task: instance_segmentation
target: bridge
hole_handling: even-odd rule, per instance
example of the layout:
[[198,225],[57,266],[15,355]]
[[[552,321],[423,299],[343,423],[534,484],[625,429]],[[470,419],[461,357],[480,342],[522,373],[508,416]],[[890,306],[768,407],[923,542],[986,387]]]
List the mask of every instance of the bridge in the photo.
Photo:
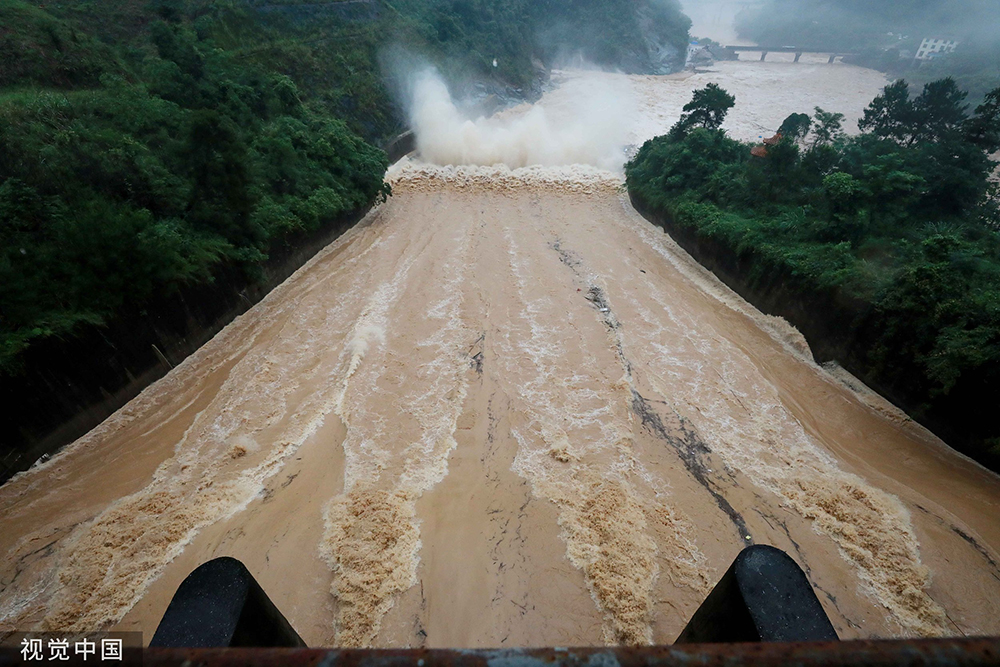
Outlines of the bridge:
[[380,14],[380,0],[343,0],[323,1],[308,3],[291,3],[286,0],[250,0],[249,4],[258,12],[265,14],[279,14],[292,20],[306,20],[318,17],[332,16],[348,22],[370,22],[378,19]]
[[793,46],[752,46],[733,45],[724,47],[727,54],[731,55],[733,60],[738,60],[740,52],[761,52],[760,61],[764,61],[769,52],[791,53],[795,54],[794,62],[798,62],[803,53],[830,54],[828,62],[830,64],[834,63],[836,58],[855,55],[854,53],[845,52],[831,49],[823,49],[805,48]]

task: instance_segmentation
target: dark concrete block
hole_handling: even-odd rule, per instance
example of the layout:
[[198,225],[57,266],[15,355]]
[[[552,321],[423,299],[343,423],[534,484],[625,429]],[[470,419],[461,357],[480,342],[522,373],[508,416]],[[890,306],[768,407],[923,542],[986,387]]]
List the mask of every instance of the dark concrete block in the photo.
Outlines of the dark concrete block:
[[675,643],[824,641],[839,639],[805,575],[793,559],[779,549],[765,545],[756,545],[744,549],[691,619]]
[[269,599],[244,565],[234,558],[222,557],[205,563],[192,572],[181,584],[170,603],[150,643],[153,647],[304,647],[305,643]]

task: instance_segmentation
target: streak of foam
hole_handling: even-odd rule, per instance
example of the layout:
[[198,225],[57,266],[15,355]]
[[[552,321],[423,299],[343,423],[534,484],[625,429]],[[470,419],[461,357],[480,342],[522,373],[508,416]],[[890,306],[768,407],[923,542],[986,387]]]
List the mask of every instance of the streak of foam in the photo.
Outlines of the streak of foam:
[[[174,449],[174,455],[160,465],[146,487],[113,503],[91,521],[76,528],[62,544],[54,567],[43,573],[41,579],[21,584],[23,591],[6,590],[0,614],[18,624],[41,605],[45,611],[40,627],[46,630],[89,631],[116,623],[131,609],[162,571],[204,527],[238,514],[263,491],[265,484],[318,428],[335,405],[338,385],[333,355],[318,355],[347,334],[341,327],[358,303],[372,266],[347,261],[332,271],[352,276],[349,288],[334,304],[305,288],[324,277],[301,271],[200,350],[142,397],[86,437],[94,441],[154,408],[162,391],[179,390],[190,381],[195,362],[221,363],[232,354],[231,343],[243,355],[207,408],[198,413]],[[266,326],[283,319],[287,325],[263,340],[258,333]],[[246,334],[249,342],[236,347],[233,332]],[[311,390],[299,403],[291,402],[304,386]],[[29,595],[35,599],[31,605],[22,604]],[[312,262],[333,251],[329,248]]]
[[358,482],[377,482],[383,469],[387,467],[393,455],[391,448],[384,445],[383,431],[384,420],[369,417],[365,403],[377,381],[379,364],[373,364],[371,374],[362,380],[359,391],[348,394],[352,382],[362,363],[371,350],[383,351],[386,340],[386,331],[389,325],[389,312],[401,294],[416,256],[412,255],[397,268],[393,278],[379,286],[368,300],[353,327],[348,341],[341,353],[342,377],[336,401],[336,412],[348,429],[343,445],[345,453],[345,491],[349,493]]
[[441,166],[423,163],[404,158],[391,167],[386,177],[396,191],[438,191],[443,186],[450,186],[462,189],[476,189],[497,192],[511,192],[521,190],[534,190],[550,192],[560,190],[577,194],[589,195],[620,191],[623,185],[622,177],[610,171],[586,165],[575,165],[548,167],[539,166],[512,168],[505,165],[485,166]]
[[16,632],[19,628],[12,621],[23,616],[45,593],[48,581],[38,580],[26,589],[19,591],[17,595],[10,595],[0,607],[0,632]]
[[[415,507],[417,499],[447,475],[448,458],[456,445],[454,434],[467,391],[469,364],[465,354],[471,334],[461,319],[469,237],[468,231],[463,238],[449,239],[444,246],[455,249],[440,271],[447,278],[439,290],[442,296],[426,310],[427,321],[433,325],[433,334],[412,344],[412,359],[431,358],[417,368],[409,382],[400,380],[392,396],[378,390],[379,378],[392,367],[394,354],[390,310],[398,300],[417,253],[398,271],[394,279],[376,292],[356,325],[350,359],[337,409],[347,428],[344,493],[331,500],[324,513],[325,532],[319,550],[335,575],[330,589],[337,602],[336,643],[342,646],[369,646],[377,637],[383,616],[391,609],[396,595],[415,585],[420,543]],[[396,344],[404,350],[410,345],[404,340]],[[371,363],[361,364],[371,354]]]
[[[664,503],[670,489],[645,471],[634,454],[631,439],[630,393],[626,368],[621,379],[612,381],[568,371],[564,345],[573,338],[573,314],[552,319],[553,304],[532,288],[527,263],[508,228],[506,235],[510,263],[524,307],[521,314],[523,337],[508,331],[500,342],[505,374],[528,424],[511,430],[519,446],[512,469],[531,482],[534,493],[556,503],[569,560],[583,572],[591,597],[604,616],[603,637],[608,644],[649,644],[652,640],[653,587],[664,566],[672,583],[706,593],[705,558],[687,536],[692,531],[688,522]],[[584,359],[593,356],[583,349]],[[662,538],[654,541],[651,532]]]
[[416,524],[414,500],[404,494],[375,490],[364,490],[337,496],[326,509],[323,554],[333,570],[334,578],[331,590],[338,602],[337,646],[360,647],[370,644],[378,632],[381,620],[392,606],[395,595],[405,591],[416,583],[416,571],[420,541]]
[[684,277],[704,293],[727,307],[748,317],[791,355],[815,367],[811,350],[805,337],[792,325],[783,318],[762,313],[722,282],[711,272],[693,259],[665,233],[655,228],[635,211],[627,200],[622,199],[622,207],[631,223],[625,227],[629,232],[634,233],[649,247],[668,262]]
[[[315,281],[311,268],[356,239],[363,228],[362,222],[319,252],[283,283],[276,287],[253,308],[236,318],[208,342],[192,353],[162,378],[148,386],[137,396],[79,439],[64,447],[49,459],[15,475],[0,487],[0,507],[8,507],[44,478],[44,472],[60,468],[66,459],[106,441],[140,419],[147,418],[170,405],[177,397],[186,395],[185,388],[198,383],[200,379],[215,372],[227,362],[244,354],[256,345],[259,337],[275,319],[295,308],[299,300],[294,295],[304,287],[303,283]],[[381,243],[379,238],[363,251],[352,255],[328,274],[327,279],[349,274],[368,253]],[[382,212],[376,208],[366,217],[366,221],[377,219]],[[187,405],[171,410],[171,415],[183,411]],[[170,416],[156,419],[156,424],[163,424]]]
[[390,285],[383,285],[376,293],[355,325],[351,338],[345,348],[348,359],[347,366],[336,401],[336,412],[346,423],[347,419],[344,410],[344,399],[351,380],[366,355],[371,344],[385,344],[385,316],[387,307],[391,297]]
[[[673,294],[665,293],[654,281],[643,282],[643,302],[628,294],[641,319],[630,329],[637,337],[637,350],[647,347],[656,352],[647,357],[651,384],[697,427],[699,433],[730,469],[740,471],[812,522],[813,530],[834,540],[843,558],[855,566],[864,590],[888,610],[904,632],[922,635],[947,635],[945,611],[926,592],[931,575],[920,559],[919,547],[908,511],[896,497],[872,486],[858,476],[841,470],[834,459],[811,437],[782,402],[776,388],[757,371],[753,361],[705,318],[673,306],[682,301]],[[686,275],[703,290],[757,322],[764,331],[775,332],[754,308],[693,268],[685,254],[668,242],[667,237],[654,235],[648,223],[634,218],[629,228]],[[643,304],[650,301],[656,304],[656,313]]]

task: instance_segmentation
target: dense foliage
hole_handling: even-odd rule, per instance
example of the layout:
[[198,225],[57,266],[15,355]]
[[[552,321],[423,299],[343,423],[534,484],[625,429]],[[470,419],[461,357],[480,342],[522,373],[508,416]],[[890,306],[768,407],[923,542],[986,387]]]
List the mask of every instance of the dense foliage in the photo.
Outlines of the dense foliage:
[[683,107],[682,114],[670,133],[673,138],[681,138],[693,129],[699,127],[711,130],[716,130],[720,128],[728,112],[735,104],[735,97],[729,94],[717,84],[709,83],[705,88],[695,91],[692,100]]
[[[856,63],[888,72],[893,76],[904,76],[913,84],[920,85],[948,76],[953,77],[961,88],[970,92],[972,99],[979,100],[990,90],[1000,85],[1000,35],[995,28],[1000,22],[1000,4],[993,0],[768,0],[762,4],[744,11],[737,17],[737,29],[742,36],[762,44],[795,45],[857,52]],[[954,53],[943,55],[916,67],[913,58],[924,38],[960,40],[959,47]]]
[[688,128],[647,142],[627,168],[628,189],[637,202],[715,245],[747,271],[740,278],[751,287],[780,290],[810,310],[814,319],[839,318],[826,333],[847,343],[856,372],[905,405],[917,419],[942,427],[952,443],[995,469],[1000,469],[1000,431],[990,411],[1000,396],[1000,232],[996,186],[989,179],[995,165],[986,154],[1000,148],[1000,89],[971,114],[952,79],[928,84],[919,95],[911,96],[904,82],[891,84],[872,102],[860,123],[864,133],[848,139],[839,129],[841,115],[816,109],[816,119],[793,113],[782,127],[793,130],[759,157],[750,156],[751,146],[731,139],[722,129]]
[[0,0],[0,290],[0,374],[24,372],[19,361],[32,342],[104,324],[124,310],[134,313],[183,286],[211,281],[219,267],[238,268],[251,280],[275,244],[317,228],[384,195],[385,154],[373,147],[399,132],[406,125],[387,73],[422,60],[438,65],[454,87],[487,95],[527,95],[542,82],[544,65],[579,55],[595,62],[640,71],[682,62],[689,23],[675,0],[574,0],[570,2],[459,0],[403,0],[348,3],[318,0],[51,0],[46,2]]
[[680,68],[686,56],[690,20],[682,14],[678,0],[649,0],[637,2],[618,0],[537,0],[527,3],[534,41],[534,49],[545,60],[551,62],[578,55],[595,64],[617,67],[627,72],[650,72],[665,73],[664,68]]
[[100,325],[124,308],[138,309],[185,284],[209,281],[218,265],[240,266],[251,278],[272,247],[293,232],[313,230],[386,194],[382,179],[386,155],[354,135],[344,123],[304,104],[291,78],[243,64],[198,35],[188,22],[163,20],[150,23],[146,47],[123,52],[106,47],[65,22],[16,0],[0,0],[0,25],[16,17],[22,29],[5,37],[3,72],[21,77],[0,91],[0,311],[0,372],[17,372],[21,353],[37,339],[74,333],[82,325]]
[[368,19],[345,19],[336,2],[307,2],[301,12],[294,1],[277,0],[267,3],[266,25],[256,32],[230,30],[227,35],[252,59],[267,63],[291,75],[305,93],[322,101],[330,111],[347,119],[355,130],[370,138],[384,138],[402,129],[402,114],[398,106],[398,92],[385,84],[387,73],[392,78],[423,62],[440,69],[458,96],[495,97],[508,100],[539,95],[547,67],[578,59],[631,72],[661,72],[677,70],[684,63],[690,20],[681,13],[677,0],[415,0],[375,1]]

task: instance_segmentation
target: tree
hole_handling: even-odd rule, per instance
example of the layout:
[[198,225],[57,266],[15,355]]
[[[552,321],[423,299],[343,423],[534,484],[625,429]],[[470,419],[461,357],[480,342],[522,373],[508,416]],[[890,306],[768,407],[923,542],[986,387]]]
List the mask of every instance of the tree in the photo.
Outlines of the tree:
[[864,225],[861,209],[865,194],[864,185],[845,172],[835,172],[823,178],[822,187],[829,212],[828,224],[820,235],[834,241],[849,241],[852,246],[857,245],[864,234]]
[[205,59],[196,44],[196,39],[192,33],[184,28],[162,22],[154,22],[150,28],[150,36],[161,58],[174,62],[182,72],[195,79],[199,79],[204,75]]
[[709,83],[704,89],[696,90],[693,94],[692,100],[683,107],[684,113],[670,131],[671,138],[677,139],[682,137],[695,127],[700,127],[711,130],[719,130],[728,112],[735,104],[735,97],[715,83]]
[[921,176],[906,170],[903,158],[895,153],[876,157],[861,170],[870,201],[870,216],[874,224],[880,224],[888,230],[890,226],[905,220],[924,192],[926,182]]
[[768,147],[765,163],[770,174],[776,179],[787,183],[798,166],[800,156],[798,147],[789,137],[784,137],[777,143]]
[[976,108],[974,116],[965,122],[963,128],[966,140],[970,143],[989,153],[995,152],[1000,149],[1000,88],[996,88],[987,94],[983,103]]
[[778,133],[794,142],[798,142],[805,139],[809,132],[812,126],[812,119],[808,114],[800,113],[793,113],[784,120],[778,130]]
[[735,96],[731,95],[717,84],[709,83],[705,88],[695,91],[691,101],[683,107],[683,111],[687,114],[693,124],[712,130],[719,129],[724,121],[728,112],[735,104]]
[[820,145],[828,145],[844,137],[845,134],[842,128],[842,123],[845,117],[843,113],[827,112],[819,107],[815,107],[815,120],[816,124],[814,130],[813,147]]
[[173,23],[179,23],[185,15],[186,9],[184,0],[154,0],[150,3],[152,9],[164,20]]
[[920,95],[910,101],[908,85],[903,79],[885,87],[882,93],[873,100],[858,123],[860,129],[882,138],[890,139],[902,145],[911,145],[918,141],[940,141],[954,134],[963,124],[967,117],[967,105],[962,104],[968,93],[959,89],[954,80],[949,77],[926,84]]
[[836,172],[826,176],[823,180],[823,191],[832,212],[836,214],[854,213],[860,204],[864,188],[851,174],[844,172]]
[[253,204],[250,188],[251,175],[247,167],[247,151],[238,129],[230,119],[213,110],[201,110],[192,114],[185,146],[185,153],[193,185],[187,215],[188,220],[198,229],[209,230],[238,245],[256,245],[263,240],[258,230],[252,230],[248,222]]
[[913,100],[913,122],[909,144],[918,141],[941,141],[954,135],[955,131],[960,128],[967,118],[968,105],[963,103],[968,94],[959,89],[953,78],[948,77],[926,84],[920,95]]
[[899,143],[907,143],[913,135],[914,113],[914,107],[909,98],[909,88],[905,80],[900,79],[884,88],[882,93],[874,98],[865,110],[862,118],[858,122],[859,129],[865,132],[870,132],[878,137],[891,139]]

